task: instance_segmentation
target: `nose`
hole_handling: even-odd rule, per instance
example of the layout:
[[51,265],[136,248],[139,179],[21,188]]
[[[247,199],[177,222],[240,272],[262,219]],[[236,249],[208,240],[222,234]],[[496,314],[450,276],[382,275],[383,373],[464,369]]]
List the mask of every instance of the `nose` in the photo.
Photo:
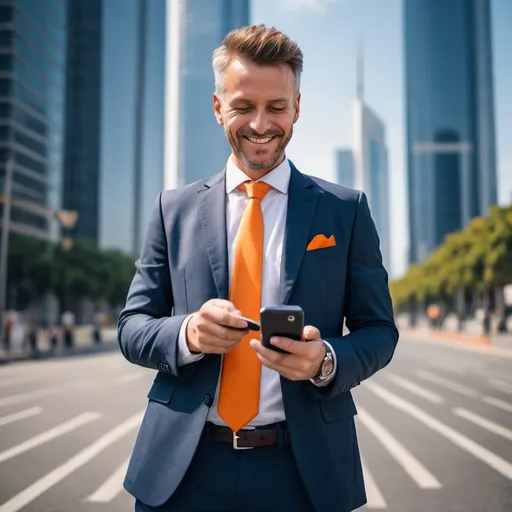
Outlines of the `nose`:
[[250,123],[250,126],[252,130],[262,136],[270,127],[270,120],[265,110],[259,110],[255,111],[252,119]]

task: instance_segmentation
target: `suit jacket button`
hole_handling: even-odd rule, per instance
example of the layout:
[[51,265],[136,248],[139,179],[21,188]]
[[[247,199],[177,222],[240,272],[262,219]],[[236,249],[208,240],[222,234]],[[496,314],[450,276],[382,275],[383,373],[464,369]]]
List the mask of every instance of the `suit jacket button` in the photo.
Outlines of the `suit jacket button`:
[[211,407],[214,401],[214,398],[209,394],[205,394],[203,399],[203,403],[208,407]]

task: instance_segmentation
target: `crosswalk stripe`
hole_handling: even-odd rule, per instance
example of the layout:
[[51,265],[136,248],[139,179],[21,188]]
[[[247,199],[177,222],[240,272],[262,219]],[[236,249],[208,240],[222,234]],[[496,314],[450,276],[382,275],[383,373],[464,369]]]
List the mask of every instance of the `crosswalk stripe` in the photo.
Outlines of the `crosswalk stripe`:
[[377,485],[375,480],[372,474],[369,470],[365,460],[362,456],[361,460],[363,472],[363,478],[364,478],[367,501],[366,505],[363,507],[366,509],[386,509],[387,505],[385,500],[380,490]]
[[61,385],[47,388],[40,389],[33,391],[26,392],[2,398],[0,398],[0,407],[12,405],[25,402],[30,400],[39,398],[46,397],[64,392],[65,386]]
[[458,416],[468,420],[477,425],[491,432],[501,436],[507,439],[512,440],[512,430],[502,426],[477,414],[463,408],[456,408],[452,411]]
[[85,500],[86,502],[101,503],[106,503],[112,501],[123,489],[123,481],[127,471],[129,463],[129,457],[118,468],[100,488],[99,488]]
[[498,379],[489,379],[489,383],[496,389],[507,394],[512,394],[512,385]]
[[92,444],[52,471],[28,487],[0,506],[0,512],[17,512],[56,484],[91,460],[109,446],[135,428],[140,425],[144,412],[139,412],[105,434]]
[[482,397],[482,401],[488,404],[502,409],[509,412],[512,412],[512,404],[509,404],[509,403],[499,399],[487,396]]
[[29,409],[8,415],[0,418],[0,426],[2,426],[13,423],[17,421],[31,417],[37,415],[41,413],[43,409],[40,407],[34,407]]
[[429,372],[421,371],[416,372],[418,376],[423,379],[446,388],[450,390],[469,397],[473,398],[477,398],[480,396],[479,392],[473,389],[468,387],[444,378],[438,376]]
[[401,465],[404,470],[415,482],[421,489],[436,489],[442,487],[439,481],[382,425],[376,420],[365,410],[358,406],[358,418],[375,436],[390,455]]
[[8,449],[0,453],[0,463],[30,450],[58,437],[66,434],[84,425],[100,418],[101,414],[98,412],[85,412],[72,419],[46,431],[22,443]]
[[439,395],[418,385],[411,381],[397,375],[390,374],[386,375],[387,379],[394,383],[396,385],[433,403],[438,404],[443,403],[444,399]]
[[2,398],[0,398],[0,407],[3,407],[20,403],[36,399],[64,393],[69,391],[71,387],[75,389],[81,389],[92,386],[94,382],[88,381],[79,381],[67,386],[61,384],[59,385],[27,392],[17,394]]
[[461,448],[501,474],[508,479],[512,481],[512,465],[508,462],[489,450],[478,444],[469,438],[458,432],[454,429],[444,424],[418,407],[386,390],[381,386],[372,382],[367,382],[366,387],[391,405],[415,418],[433,430],[437,432]]

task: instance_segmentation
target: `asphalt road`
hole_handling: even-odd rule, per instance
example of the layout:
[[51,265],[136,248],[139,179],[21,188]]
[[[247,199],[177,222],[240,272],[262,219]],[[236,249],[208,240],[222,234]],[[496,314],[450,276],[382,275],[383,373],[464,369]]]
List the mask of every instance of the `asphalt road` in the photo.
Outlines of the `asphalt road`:
[[[354,390],[358,411],[357,426],[364,463],[368,502],[366,509],[399,512],[510,512],[512,508],[512,356],[453,347],[447,344],[402,340],[394,360],[388,368]],[[125,512],[133,510],[133,500],[122,488],[122,481],[154,373],[131,365],[116,352],[11,364],[0,367],[0,512],[28,511],[33,512]]]

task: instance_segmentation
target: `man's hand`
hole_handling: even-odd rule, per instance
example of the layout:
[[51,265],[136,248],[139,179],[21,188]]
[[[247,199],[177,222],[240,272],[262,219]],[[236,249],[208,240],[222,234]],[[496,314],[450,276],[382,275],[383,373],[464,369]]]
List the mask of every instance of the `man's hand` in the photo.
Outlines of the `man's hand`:
[[219,299],[211,299],[204,304],[197,313],[193,314],[188,323],[186,330],[187,344],[189,349],[192,353],[217,354],[223,354],[229,351],[240,342],[243,337],[248,331],[246,321],[239,318],[241,314],[230,301]]
[[280,337],[275,337],[271,338],[271,344],[286,351],[290,354],[284,354],[267,348],[262,345],[260,341],[255,339],[251,340],[251,346],[255,351],[262,365],[275,370],[285,378],[296,381],[301,380],[308,380],[314,377],[317,373],[319,369],[326,352],[326,347],[320,337],[320,332],[316,327],[310,326],[305,326],[303,333],[303,341],[296,341],[288,338]]

